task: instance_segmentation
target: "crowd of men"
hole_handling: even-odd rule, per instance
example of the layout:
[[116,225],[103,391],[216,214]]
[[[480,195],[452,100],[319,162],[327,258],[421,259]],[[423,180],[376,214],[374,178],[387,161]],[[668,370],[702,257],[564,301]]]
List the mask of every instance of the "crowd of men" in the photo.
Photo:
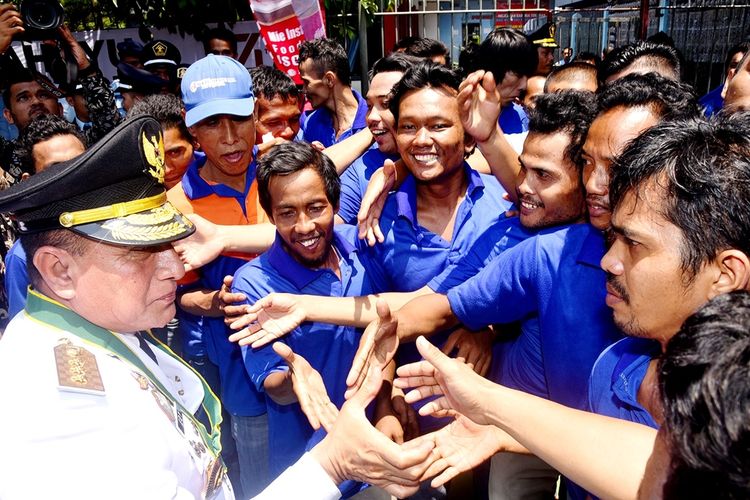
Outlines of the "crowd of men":
[[[205,37],[206,58],[184,65],[176,46],[164,41],[120,44],[117,85],[111,86],[64,27],[59,31],[78,65],[77,80],[62,89],[45,75],[16,65],[7,55],[12,39],[25,30],[17,10],[0,4],[0,47],[6,119],[19,128],[19,139],[0,143],[2,226],[6,243],[4,289],[10,321],[0,342],[0,397],[14,405],[0,419],[5,431],[0,457],[0,498],[230,498],[447,497],[456,476],[473,469],[476,498],[746,498],[750,493],[750,383],[750,116],[750,55],[747,42],[729,50],[726,83],[702,99],[682,79],[681,55],[669,43],[635,42],[599,58],[564,49],[555,64],[554,24],[530,33],[498,27],[451,68],[447,48],[435,40],[408,37],[372,66],[365,96],[353,88],[347,54],[334,39],[307,40],[298,48],[302,89],[275,67],[246,68],[236,60],[236,39],[229,29],[213,29]],[[76,118],[66,122],[58,98],[68,96]]]

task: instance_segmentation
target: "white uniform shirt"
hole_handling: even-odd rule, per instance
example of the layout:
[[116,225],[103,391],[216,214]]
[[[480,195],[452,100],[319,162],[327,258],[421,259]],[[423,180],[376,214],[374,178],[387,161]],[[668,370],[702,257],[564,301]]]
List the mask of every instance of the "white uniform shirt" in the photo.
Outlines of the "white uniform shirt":
[[[21,313],[12,320],[0,342],[0,400],[4,402],[0,415],[0,500],[45,498],[108,499],[200,499],[204,473],[191,455],[191,445],[181,434],[160,404],[151,387],[143,390],[135,368],[106,351],[71,334],[35,321],[25,313]],[[54,349],[64,337],[95,355],[104,388],[103,395],[59,389]],[[131,335],[121,335],[170,392],[179,399],[188,411],[195,412],[202,401],[203,389],[197,376],[187,367],[156,348],[157,365],[139,348],[137,339]],[[216,498],[232,498],[231,487],[227,486]]]

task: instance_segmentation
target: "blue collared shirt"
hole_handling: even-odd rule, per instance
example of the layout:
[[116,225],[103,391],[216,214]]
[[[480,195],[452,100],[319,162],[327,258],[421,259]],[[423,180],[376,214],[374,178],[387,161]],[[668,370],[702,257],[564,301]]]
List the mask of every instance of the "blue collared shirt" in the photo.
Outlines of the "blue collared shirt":
[[452,237],[449,241],[419,225],[417,215],[417,204],[416,183],[413,176],[407,177],[398,191],[389,196],[380,218],[380,226],[384,236],[384,242],[371,248],[390,280],[390,290],[404,292],[418,290],[449,266],[458,262],[468,253],[476,240],[498,220],[505,217],[505,213],[511,204],[503,198],[505,191],[494,177],[478,173],[465,163],[464,168],[468,182],[466,194],[459,206],[455,218]]
[[498,120],[502,131],[506,134],[515,134],[528,131],[528,117],[522,106],[514,102],[503,108]]
[[12,318],[25,307],[29,278],[27,273],[26,260],[26,254],[18,239],[12,245],[5,258],[6,273],[5,276],[5,288],[9,306],[8,309],[9,317]]
[[[356,227],[338,224],[334,230],[333,246],[338,253],[341,278],[329,269],[311,269],[301,264],[286,252],[279,236],[268,251],[241,268],[234,276],[233,291],[246,294],[250,304],[272,292],[280,292],[326,296],[357,296],[386,291],[385,285],[378,272],[356,248]],[[320,372],[332,402],[340,408],[346,388],[345,379],[358,346],[361,330],[351,327],[306,322],[280,340],[290,346],[292,350],[306,358],[314,368]],[[293,463],[318,440],[298,404],[280,405],[267,398],[269,421],[270,474],[276,476]],[[270,373],[287,370],[286,364],[269,346],[258,349],[242,348],[246,369],[257,389],[264,392],[264,381]]]
[[[514,369],[516,377],[529,377],[515,380],[520,385],[528,382],[529,390],[538,390],[539,379],[545,381],[548,399],[576,408],[584,408],[589,374],[596,358],[605,347],[621,337],[612,320],[611,313],[605,302],[605,274],[598,265],[604,253],[604,241],[600,232],[588,224],[575,224],[529,238],[495,258],[476,276],[447,293],[452,309],[458,319],[474,330],[493,323],[508,323],[539,318],[538,339],[524,337],[523,332],[514,342],[521,342],[521,352],[515,353],[515,359],[504,359],[506,363],[519,363]],[[541,369],[542,373],[531,372]]]
[[390,159],[394,161],[398,159],[398,155],[382,153],[376,145],[374,145],[350,165],[340,177],[341,183],[341,193],[338,214],[346,224],[356,224],[358,212],[372,174],[383,165],[386,159]]
[[588,409],[592,412],[638,423],[658,429],[658,426],[652,417],[636,398],[650,362],[660,355],[660,344],[653,340],[627,337],[612,345],[599,356],[591,371],[588,395]]
[[336,131],[333,125],[333,118],[330,111],[326,107],[321,107],[313,111],[307,118],[302,126],[304,140],[307,142],[320,141],[326,148],[347,138],[366,127],[366,123],[365,119],[368,107],[366,101],[356,90],[352,89],[352,92],[358,103],[358,107],[351,127],[336,137]]

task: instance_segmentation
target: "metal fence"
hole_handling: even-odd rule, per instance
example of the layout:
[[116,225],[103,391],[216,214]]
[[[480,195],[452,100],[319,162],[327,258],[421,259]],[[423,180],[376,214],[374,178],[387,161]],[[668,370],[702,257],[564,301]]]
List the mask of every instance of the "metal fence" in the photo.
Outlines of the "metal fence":
[[[453,61],[457,61],[462,48],[472,41],[480,41],[496,26],[522,27],[529,20],[541,18],[553,19],[557,24],[557,38],[560,48],[570,46],[576,53],[587,51],[601,55],[603,50],[633,42],[640,37],[640,22],[639,3],[626,3],[609,6],[582,8],[553,8],[548,0],[405,0],[398,4],[393,12],[386,12],[386,0],[381,0],[380,10],[376,15],[376,24],[367,31],[365,58],[373,61],[387,53],[397,41],[407,36],[423,36],[438,39],[448,47]],[[691,0],[670,5],[668,0],[655,0],[659,3],[649,7],[648,36],[662,31],[673,39],[684,60],[684,79],[702,93],[722,83],[724,76],[724,61],[728,48],[746,39],[750,32],[750,2],[746,0],[702,0],[699,4]]]

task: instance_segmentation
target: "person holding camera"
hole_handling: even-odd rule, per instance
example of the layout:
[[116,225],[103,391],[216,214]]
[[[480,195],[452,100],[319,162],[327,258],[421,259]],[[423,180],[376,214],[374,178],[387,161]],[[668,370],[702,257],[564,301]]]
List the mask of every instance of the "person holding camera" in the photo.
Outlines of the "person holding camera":
[[[62,108],[58,100],[63,94],[53,82],[44,75],[33,69],[23,67],[9,50],[13,40],[18,38],[26,32],[24,17],[12,4],[2,4],[0,9],[0,66],[7,79],[3,94],[5,109],[3,113],[8,123],[15,124],[21,133],[36,117],[50,114],[62,116]],[[77,69],[78,83],[82,86],[82,90],[92,125],[84,134],[88,145],[94,143],[115,127],[121,120],[115,104],[114,95],[102,74],[91,62],[66,25],[62,24],[54,28],[41,32],[49,39],[58,39],[71,64]],[[18,180],[24,171],[20,161],[14,152],[15,142],[0,138],[0,165],[11,176],[13,181]]]

